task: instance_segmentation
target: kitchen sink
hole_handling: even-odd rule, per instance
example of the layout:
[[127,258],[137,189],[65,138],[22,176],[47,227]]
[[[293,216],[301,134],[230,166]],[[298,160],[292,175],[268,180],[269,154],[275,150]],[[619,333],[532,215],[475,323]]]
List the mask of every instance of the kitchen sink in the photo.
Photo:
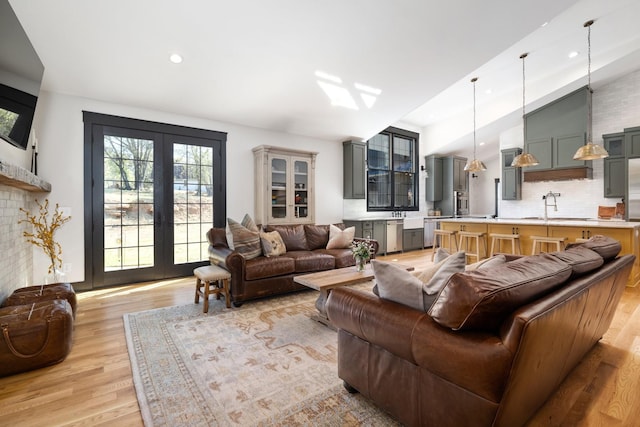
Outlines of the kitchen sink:
[[424,227],[424,218],[422,217],[404,217],[403,220],[403,229],[420,229]]

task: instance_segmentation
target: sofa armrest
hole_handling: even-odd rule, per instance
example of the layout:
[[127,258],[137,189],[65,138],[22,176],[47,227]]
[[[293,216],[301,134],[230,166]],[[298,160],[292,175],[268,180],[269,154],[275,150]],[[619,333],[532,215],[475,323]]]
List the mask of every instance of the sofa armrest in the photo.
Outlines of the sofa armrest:
[[326,303],[327,314],[332,324],[337,328],[348,332],[364,340],[377,345],[404,359],[416,364],[412,353],[412,334],[416,325],[427,314],[393,302],[379,298],[373,294],[346,287],[340,287],[332,290]]
[[354,242],[367,242],[370,246],[371,248],[370,253],[371,251],[371,259],[374,259],[379,249],[379,244],[377,240],[373,239],[369,239],[365,238],[356,237],[352,240],[354,240]]

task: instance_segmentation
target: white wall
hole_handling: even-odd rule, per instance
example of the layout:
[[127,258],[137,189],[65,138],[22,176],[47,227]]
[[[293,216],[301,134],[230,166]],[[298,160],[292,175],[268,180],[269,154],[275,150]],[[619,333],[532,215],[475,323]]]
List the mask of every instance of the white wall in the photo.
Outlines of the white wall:
[[[71,209],[72,220],[59,229],[55,237],[62,246],[64,263],[71,264],[71,270],[68,276],[70,282],[84,281],[84,214],[83,149],[84,139],[82,110],[99,113],[227,132],[227,216],[240,220],[245,213],[254,214],[254,184],[252,147],[263,144],[278,146],[294,146],[299,149],[319,152],[316,165],[316,222],[320,224],[341,221],[342,215],[342,143],[268,131],[231,124],[104,102],[43,91],[39,99],[35,123],[40,148],[38,175],[52,184],[52,193],[43,196],[52,202]],[[48,264],[41,250],[35,248],[34,253],[33,277],[45,277]],[[24,167],[29,168],[29,156],[24,159],[18,159]]]
[[[598,205],[613,206],[621,199],[603,198],[603,160],[592,161],[593,179],[523,183],[521,201],[500,201],[500,216],[507,217],[542,216],[544,211],[543,195],[550,191],[562,193],[557,200],[558,211],[549,210],[549,217],[581,217],[592,218],[597,217]],[[624,128],[640,126],[640,71],[636,71],[602,87],[594,87],[593,102],[593,141],[602,145],[602,134],[621,132]],[[501,149],[516,146],[522,146],[522,126],[502,132],[500,140]]]

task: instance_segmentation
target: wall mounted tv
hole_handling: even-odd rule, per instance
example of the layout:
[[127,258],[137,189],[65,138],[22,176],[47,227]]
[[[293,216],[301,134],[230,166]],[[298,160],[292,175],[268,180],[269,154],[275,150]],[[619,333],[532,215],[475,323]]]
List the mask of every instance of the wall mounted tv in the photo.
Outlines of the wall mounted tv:
[[28,146],[30,133],[44,68],[8,1],[9,0],[0,0],[0,138],[23,150]]

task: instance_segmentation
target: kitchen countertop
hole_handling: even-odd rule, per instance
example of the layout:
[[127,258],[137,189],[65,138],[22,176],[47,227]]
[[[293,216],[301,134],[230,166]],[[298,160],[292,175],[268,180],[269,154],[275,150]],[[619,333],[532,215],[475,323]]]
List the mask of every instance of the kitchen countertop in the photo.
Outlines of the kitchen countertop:
[[546,220],[539,218],[447,218],[446,222],[480,223],[493,224],[509,224],[532,225],[563,226],[591,227],[614,228],[640,228],[640,222],[629,222],[622,220],[610,219],[612,220],[599,219],[565,218],[550,218]]
[[[390,217],[387,216],[383,217],[374,217],[352,218],[344,218],[343,221],[384,221],[403,220],[406,218],[416,218],[416,216],[405,217]],[[422,219],[451,219],[451,216],[423,216]]]

